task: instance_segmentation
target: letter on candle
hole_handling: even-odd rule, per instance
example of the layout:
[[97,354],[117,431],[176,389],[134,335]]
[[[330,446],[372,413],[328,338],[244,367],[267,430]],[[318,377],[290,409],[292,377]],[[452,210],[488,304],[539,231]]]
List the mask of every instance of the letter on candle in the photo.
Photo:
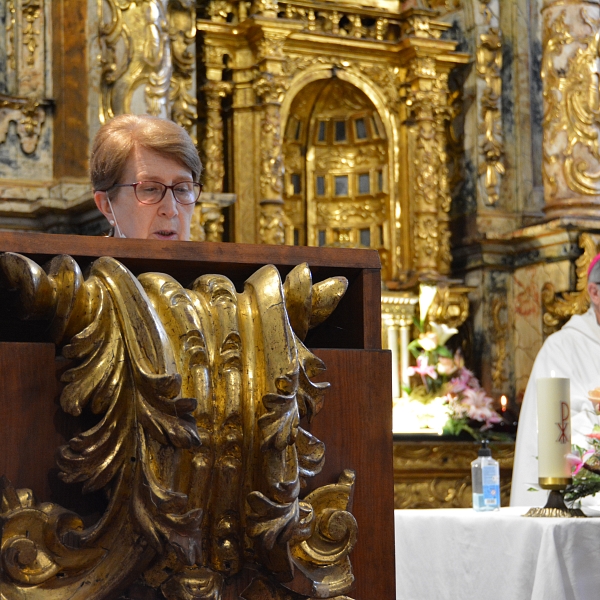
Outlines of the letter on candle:
[[549,377],[537,379],[538,435],[538,461],[539,479],[557,479],[571,478],[571,469],[566,456],[571,452],[570,392],[570,380],[566,378]]

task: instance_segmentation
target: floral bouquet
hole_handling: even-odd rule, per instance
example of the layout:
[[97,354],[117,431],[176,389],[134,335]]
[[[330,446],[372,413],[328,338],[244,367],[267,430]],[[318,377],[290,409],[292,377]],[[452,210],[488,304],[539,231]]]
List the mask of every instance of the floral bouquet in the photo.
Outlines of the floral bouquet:
[[459,349],[453,353],[446,345],[447,341],[459,331],[442,324],[430,323],[430,331],[425,332],[422,321],[418,325],[421,332],[419,338],[410,343],[408,348],[416,359],[416,366],[408,368],[408,376],[418,376],[417,384],[405,390],[411,399],[426,403],[440,403],[444,405],[448,418],[441,432],[448,435],[458,435],[463,431],[467,432],[477,439],[481,438],[483,432],[502,420],[500,416],[492,407],[493,400],[486,393],[473,373],[464,366],[464,360]]
[[591,433],[587,435],[589,441],[591,446],[587,449],[574,445],[571,453],[567,456],[572,467],[572,471],[573,483],[569,485],[565,491],[565,500],[569,502],[574,502],[584,497],[593,495],[600,492],[600,427],[596,424]]

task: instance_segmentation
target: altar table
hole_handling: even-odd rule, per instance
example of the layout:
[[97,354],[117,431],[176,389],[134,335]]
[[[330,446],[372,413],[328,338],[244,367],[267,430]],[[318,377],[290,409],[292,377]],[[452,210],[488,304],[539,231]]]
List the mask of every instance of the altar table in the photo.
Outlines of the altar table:
[[497,512],[479,513],[469,509],[395,510],[396,565],[396,600],[595,600],[600,598],[600,518],[574,519],[548,518],[525,518],[521,516],[527,508],[504,508]]

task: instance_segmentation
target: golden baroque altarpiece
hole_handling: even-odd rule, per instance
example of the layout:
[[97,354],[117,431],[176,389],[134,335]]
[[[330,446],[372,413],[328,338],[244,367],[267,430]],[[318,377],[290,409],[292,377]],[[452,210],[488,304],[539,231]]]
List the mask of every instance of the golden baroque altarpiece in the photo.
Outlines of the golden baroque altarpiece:
[[57,464],[63,481],[83,483],[83,493],[103,489],[108,504],[98,521],[85,527],[79,516],[52,503],[38,503],[28,489],[15,489],[4,476],[0,481],[0,597],[4,599],[108,599],[123,582],[140,575],[147,586],[160,589],[165,599],[220,599],[228,580],[250,563],[258,574],[243,594],[244,599],[263,598],[265,585],[274,598],[341,598],[354,582],[349,556],[357,537],[357,524],[351,513],[354,472],[345,470],[337,483],[318,488],[301,499],[299,490],[321,470],[325,457],[325,444],[299,425],[300,419],[312,420],[322,408],[328,383],[313,383],[311,379],[326,367],[302,342],[310,328],[318,326],[333,311],[346,291],[347,281],[339,276],[314,284],[306,263],[290,271],[283,285],[276,267],[266,266],[247,279],[242,293],[237,293],[231,281],[222,275],[202,275],[186,290],[168,274],[144,273],[137,278],[118,261],[105,257],[94,261],[85,280],[75,260],[65,255],[55,257],[45,269],[18,253],[0,254],[2,287],[19,292],[19,317],[47,322],[49,334],[72,366],[61,375],[64,387],[59,401],[63,411],[76,417],[87,411],[96,415],[96,423],[57,450]]
[[417,282],[439,283],[437,320],[467,322],[466,347],[485,387],[495,395],[508,394],[511,407],[517,411],[535,355],[548,332],[586,304],[582,266],[600,232],[597,63],[600,2],[593,0],[373,0],[362,1],[274,0],[148,0],[142,3],[111,0],[8,0],[0,13],[3,35],[0,40],[0,100],[0,227],[94,234],[102,225],[93,208],[86,171],[90,142],[101,121],[125,111],[163,115],[185,126],[198,141],[205,167],[205,192],[193,225],[194,239],[287,244],[375,248],[381,256],[385,289],[383,308],[388,336],[404,336],[412,318]]

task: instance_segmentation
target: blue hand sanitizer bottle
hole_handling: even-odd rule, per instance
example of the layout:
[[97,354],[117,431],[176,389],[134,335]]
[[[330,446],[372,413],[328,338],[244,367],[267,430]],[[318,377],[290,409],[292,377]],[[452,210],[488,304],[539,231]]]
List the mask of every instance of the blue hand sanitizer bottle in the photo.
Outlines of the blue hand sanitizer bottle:
[[499,510],[500,506],[499,467],[498,462],[491,457],[491,451],[488,446],[488,440],[483,440],[478,453],[478,458],[471,463],[472,477],[472,488],[473,508],[477,511],[488,511]]

